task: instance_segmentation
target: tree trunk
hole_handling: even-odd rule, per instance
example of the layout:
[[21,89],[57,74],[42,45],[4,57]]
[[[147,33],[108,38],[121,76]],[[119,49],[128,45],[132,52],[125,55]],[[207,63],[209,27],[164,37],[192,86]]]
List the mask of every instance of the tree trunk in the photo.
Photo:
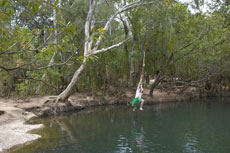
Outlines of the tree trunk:
[[80,74],[82,73],[86,66],[86,63],[83,63],[74,74],[74,75],[71,81],[65,90],[60,94],[59,95],[56,100],[56,102],[68,99],[71,94],[73,87],[75,86]]
[[[49,62],[48,66],[49,66],[53,65],[54,61],[54,59],[56,54],[55,51],[52,57]],[[35,92],[36,95],[40,94],[41,90],[41,87],[43,86],[39,85],[38,86]],[[44,80],[46,78],[46,74],[45,73],[42,75],[42,79],[40,80]]]
[[[79,76],[85,68],[87,63],[87,61],[86,63],[88,57],[94,55],[101,53],[106,52],[112,49],[120,46],[130,39],[127,39],[116,44],[108,47],[107,48],[103,48],[98,50],[98,48],[102,41],[103,37],[101,34],[93,47],[93,42],[92,35],[90,35],[90,31],[95,27],[97,12],[97,8],[95,11],[95,7],[97,3],[96,0],[89,0],[89,9],[87,17],[85,24],[85,33],[84,52],[84,58],[83,63],[74,74],[74,75],[71,81],[66,89],[57,97],[56,102],[60,101],[61,100],[67,100],[71,94],[71,92],[73,88],[77,82]],[[128,10],[142,5],[151,4],[152,2],[147,3],[143,3],[143,1],[138,1],[124,6],[117,10],[107,21],[104,27],[104,30],[108,30],[109,27],[111,23],[117,15]],[[100,1],[99,0],[97,7],[99,7],[100,3]]]
[[[134,63],[134,54],[133,56],[134,52],[133,53],[134,49],[134,45],[132,45],[132,46],[129,57],[130,59],[130,63],[129,78],[128,77],[129,81],[128,79],[127,84],[132,86],[136,86],[135,74]],[[131,25],[128,20],[128,16],[125,11],[124,13],[120,14],[120,18],[123,24],[125,32],[126,38],[128,38],[128,36],[132,38],[133,38],[133,40],[132,40],[134,43],[133,33],[132,33],[131,29]],[[128,50],[128,45],[125,44],[125,48],[126,52],[130,52]],[[126,4],[126,1],[123,2]]]
[[155,88],[160,82],[161,81],[160,76],[161,76],[161,72],[160,72],[156,74],[154,78],[155,80],[153,84],[151,86],[149,94],[152,98],[153,92],[153,91]]
[[[56,45],[58,40],[57,25],[57,12],[55,7],[53,7],[53,26],[55,30],[54,33],[54,44]],[[54,51],[53,55],[50,60],[48,66],[50,66],[54,64],[54,59],[56,55],[56,51]],[[38,85],[37,90],[36,88],[35,94],[40,94],[41,89],[41,85]],[[44,80],[46,76],[45,72],[42,76],[42,80]],[[56,0],[53,0],[53,5],[55,4]]]

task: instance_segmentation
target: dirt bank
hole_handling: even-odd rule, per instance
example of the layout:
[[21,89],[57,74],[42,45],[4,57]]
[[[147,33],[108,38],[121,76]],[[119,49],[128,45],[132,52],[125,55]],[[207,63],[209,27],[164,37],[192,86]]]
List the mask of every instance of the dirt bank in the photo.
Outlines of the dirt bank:
[[[50,96],[29,98],[25,100],[17,99],[0,99],[0,152],[6,151],[15,147],[15,146],[22,145],[40,138],[40,136],[38,135],[28,133],[28,131],[41,128],[43,125],[26,125],[25,122],[33,117],[39,117],[57,114],[61,112],[72,111],[82,109],[89,107],[105,105],[120,104],[124,104],[128,105],[133,100],[135,92],[135,88],[134,90],[126,90],[116,95],[111,96],[103,96],[98,94],[97,98],[93,98],[93,97],[83,93],[79,94],[75,94],[70,97],[68,102],[55,104],[53,101],[57,96]],[[148,96],[148,90],[146,89],[143,96],[145,100],[145,104],[151,104],[171,102],[180,101],[184,101],[196,98],[198,98],[198,93],[190,89],[182,94],[178,94],[175,90],[171,92],[163,92],[158,90],[154,91],[152,98]]]
[[22,109],[14,107],[9,101],[1,99],[0,100],[0,113],[1,111],[0,118],[0,152],[5,152],[8,150],[20,145],[31,142],[41,137],[39,135],[27,133],[29,131],[41,128],[42,126],[41,124],[35,125],[28,125],[24,124],[25,122],[35,116],[34,114],[30,112],[26,112]]
[[[132,90],[129,89],[115,95],[104,96],[99,94],[98,93],[97,98],[95,98],[91,96],[90,97],[88,93],[78,93],[73,95],[69,98],[69,102],[65,102],[56,104],[51,101],[55,100],[56,96],[51,96],[39,97],[29,98],[26,100],[17,100],[14,104],[15,107],[22,109],[29,112],[33,112],[35,115],[40,117],[43,116],[55,115],[61,112],[71,111],[83,109],[89,107],[105,105],[121,104],[125,104],[128,105],[133,99],[135,95],[135,90],[136,89]],[[146,88],[143,97],[145,101],[145,104],[151,104],[162,103],[180,101],[185,101],[199,97],[199,94],[191,89],[183,93],[177,94],[176,90],[169,92],[165,92],[158,90],[154,91],[152,97],[148,96],[149,90],[147,89]]]

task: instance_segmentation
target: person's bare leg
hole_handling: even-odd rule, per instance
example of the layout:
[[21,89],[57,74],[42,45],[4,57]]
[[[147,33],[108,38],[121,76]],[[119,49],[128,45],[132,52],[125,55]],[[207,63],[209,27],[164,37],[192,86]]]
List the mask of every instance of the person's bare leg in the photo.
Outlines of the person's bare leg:
[[140,110],[143,110],[144,100],[142,99],[140,106]]
[[133,109],[134,112],[136,109],[136,105]]

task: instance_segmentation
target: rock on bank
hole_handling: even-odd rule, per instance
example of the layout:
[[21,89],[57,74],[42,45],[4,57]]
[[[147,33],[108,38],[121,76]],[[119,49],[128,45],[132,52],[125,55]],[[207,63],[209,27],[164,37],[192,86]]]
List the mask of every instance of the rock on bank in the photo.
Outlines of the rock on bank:
[[42,126],[41,124],[33,125],[25,124],[25,122],[35,116],[35,115],[29,112],[26,112],[22,109],[10,106],[6,103],[2,102],[0,98],[0,146],[0,152],[6,152],[16,147],[33,141],[40,138],[40,135],[28,133],[29,131],[41,128]]

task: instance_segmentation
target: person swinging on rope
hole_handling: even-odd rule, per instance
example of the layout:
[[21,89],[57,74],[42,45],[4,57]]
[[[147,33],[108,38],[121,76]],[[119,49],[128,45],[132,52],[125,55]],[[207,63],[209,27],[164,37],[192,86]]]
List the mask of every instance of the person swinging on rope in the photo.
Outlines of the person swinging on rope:
[[143,90],[142,85],[142,81],[144,77],[145,62],[145,58],[146,52],[148,45],[148,39],[149,33],[150,21],[147,27],[146,25],[145,45],[144,47],[143,60],[142,71],[139,83],[137,88],[135,97],[133,101],[132,102],[133,111],[137,110],[136,109],[137,102],[138,103],[140,103],[140,110],[143,110],[144,99],[142,98]]
[[142,81],[139,82],[141,83],[139,83],[137,88],[135,97],[133,101],[132,102],[133,111],[137,110],[136,109],[137,102],[138,103],[140,103],[140,110],[143,110],[144,99],[142,97],[143,91],[142,82],[141,84]]

